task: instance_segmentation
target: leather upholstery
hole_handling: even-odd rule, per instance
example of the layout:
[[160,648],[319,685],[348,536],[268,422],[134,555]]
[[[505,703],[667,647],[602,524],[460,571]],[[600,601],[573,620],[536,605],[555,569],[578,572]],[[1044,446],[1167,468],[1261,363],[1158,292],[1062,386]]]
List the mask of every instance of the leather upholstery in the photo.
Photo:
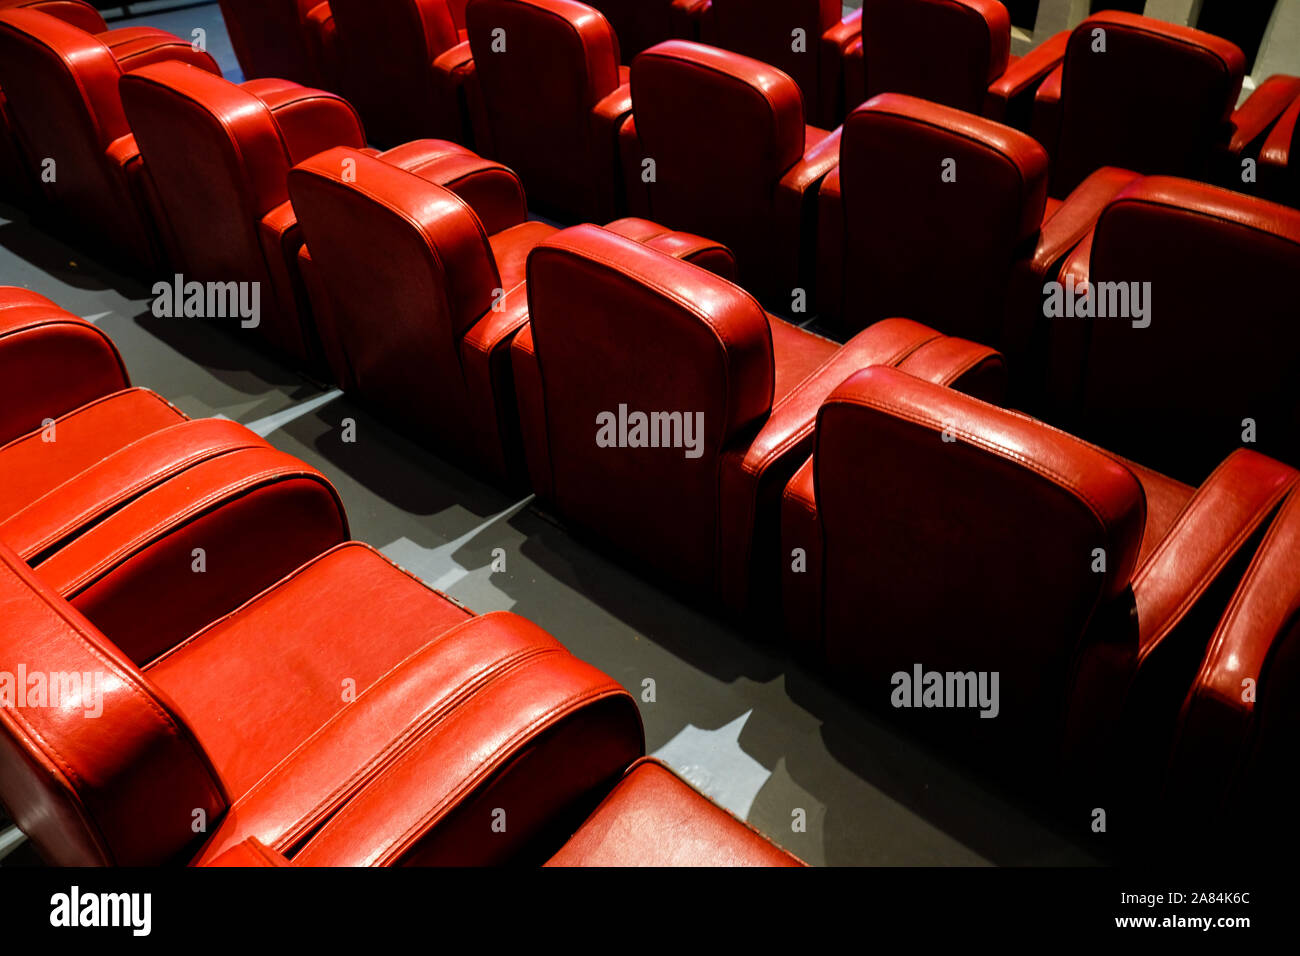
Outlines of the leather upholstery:
[[220,7],[227,30],[245,79],[280,78],[308,85],[318,85],[325,81],[319,64],[313,56],[309,41],[308,16],[321,0],[220,0]]
[[101,33],[107,29],[104,19],[96,8],[83,0],[0,0],[0,11],[19,9],[35,10],[58,18],[89,33]]
[[123,103],[167,217],[167,232],[173,260],[187,281],[243,282],[260,284],[261,323],[252,333],[295,361],[309,365],[318,361],[314,333],[293,286],[298,246],[293,218],[277,208],[287,201],[286,173],[293,163],[331,145],[364,146],[364,132],[353,108],[337,96],[283,81],[257,80],[242,87],[182,65],[169,63],[147,67],[126,77],[121,84]]
[[609,795],[546,865],[571,867],[684,866],[803,866],[800,860],[777,847],[751,827],[715,805],[676,776],[666,765],[647,757],[633,765]]
[[[473,53],[478,107],[473,114],[477,148],[518,171],[537,210],[569,220],[604,222],[614,217],[621,205],[617,130],[631,107],[619,70],[619,44],[611,26],[597,10],[573,0],[474,0],[466,12],[470,48]],[[499,30],[505,30],[505,50],[493,48]]]
[[374,143],[388,147],[415,139],[432,137],[467,142],[459,75],[436,66],[438,59],[458,46],[460,38],[447,0],[393,0],[379,5],[368,0],[329,0],[335,26],[343,94],[359,109]]
[[[819,256],[824,313],[841,317],[846,328],[856,330],[886,316],[905,315],[955,334],[994,344],[1000,343],[1007,285],[1013,264],[1033,246],[1044,217],[1047,181],[1047,156],[1038,144],[1021,132],[965,112],[899,94],[883,94],[856,108],[844,125],[839,168],[821,195]],[[951,161],[954,180],[945,182],[945,164]]]
[[[631,71],[633,115],[622,131],[625,178],[631,211],[667,225],[716,238],[735,252],[743,285],[788,306],[813,244],[811,198],[819,181],[836,162],[838,138],[805,125],[801,94],[795,82],[775,68],[743,56],[684,41],[669,41],[649,49],[634,60]],[[654,160],[654,182],[643,182],[644,160]]]
[[[1168,177],[1149,177],[1134,182],[1107,205],[1091,235],[1060,268],[1061,282],[1150,282],[1149,327],[1136,327],[1124,318],[1051,320],[1053,343],[1052,379],[1060,413],[1088,435],[1131,457],[1139,457],[1150,436],[1139,423],[1159,418],[1167,461],[1148,461],[1177,475],[1199,476],[1245,438],[1246,418],[1254,421],[1259,450],[1300,462],[1300,408],[1285,384],[1297,376],[1294,295],[1286,279],[1300,268],[1300,212],[1215,187]],[[1224,316],[1238,316],[1225,335]]]
[[862,52],[865,69],[865,88],[851,92],[851,105],[885,92],[906,94],[969,112],[982,113],[988,87],[1006,71],[1010,60],[1010,22],[1005,6],[993,0],[864,0],[862,11]]
[[120,355],[111,340],[96,326],[69,313],[41,295],[21,288],[0,287],[0,444],[8,442],[39,427],[47,419],[56,419],[91,401],[129,387],[130,383]]
[[[793,3],[782,0],[708,0],[701,16],[701,41],[756,59],[776,67],[794,79],[802,91],[806,116],[815,119],[817,125],[829,129],[839,124],[844,114],[841,63],[844,49],[861,34],[858,17],[841,21],[841,6],[838,0],[799,0]],[[795,30],[802,30],[802,49],[796,49]]]
[[[1300,128],[1300,92],[1295,97],[1280,116],[1264,142],[1259,155],[1259,172],[1261,184],[1266,190],[1269,198],[1300,208],[1300,157],[1300,143],[1297,132]],[[1300,78],[1287,78],[1299,83]]]
[[[1002,410],[891,369],[876,367],[855,374],[830,395],[818,416],[814,459],[796,474],[786,491],[784,548],[813,543],[812,578],[785,571],[788,612],[797,615],[820,593],[823,617],[796,636],[878,707],[889,699],[892,674],[924,670],[999,673],[1000,702],[997,720],[900,710],[896,716],[920,727],[940,727],[951,741],[981,739],[1001,752],[1012,741],[1036,740],[1056,751],[1064,740],[1071,759],[1116,762],[1116,733],[1127,747],[1155,736],[1160,722],[1131,721],[1134,713],[1171,715],[1168,698],[1187,659],[1198,660],[1206,642],[1205,615],[1218,613],[1256,536],[1300,476],[1292,469],[1250,451],[1235,453],[1191,498],[1154,546],[1146,546],[1148,482],[1123,460],[1021,414]],[[860,625],[863,606],[872,608],[869,634]],[[883,458],[894,467],[872,467]]]
[[[99,38],[61,20],[30,8],[0,11],[0,85],[5,90],[6,108],[32,173],[43,172],[46,159],[55,161],[53,181],[40,183],[45,194],[62,213],[109,253],[137,269],[156,263],[160,253],[137,152],[119,99],[118,82],[124,71],[110,48]],[[174,48],[188,62],[219,75],[215,62],[206,53],[196,54],[188,43],[176,40]]]
[[[903,319],[877,325],[840,349],[768,316],[747,293],[720,278],[588,225],[564,231],[538,246],[528,260],[529,331],[516,337],[512,352],[521,423],[534,491],[568,520],[599,535],[657,571],[696,590],[714,593],[736,612],[749,607],[754,568],[769,573],[776,541],[776,509],[781,489],[810,446],[813,419],[824,395],[852,371],[877,362],[896,363],[939,334]],[[599,415],[618,415],[621,405],[631,412],[680,414],[683,429],[674,448],[628,444],[615,448],[596,446]],[[698,418],[704,426],[688,456],[684,427]],[[803,336],[805,345],[788,342]]]
[[[1099,166],[1118,166],[1144,173],[1199,177],[1206,173],[1214,148],[1226,143],[1233,132],[1229,121],[1241,88],[1245,65],[1242,51],[1230,42],[1201,31],[1121,11],[1109,11],[1091,16],[1073,30],[1065,55],[1059,107],[1059,130],[1041,123],[1043,141],[1053,159],[1051,193],[1063,197]],[[1105,52],[1094,52],[1094,31],[1105,31]]]

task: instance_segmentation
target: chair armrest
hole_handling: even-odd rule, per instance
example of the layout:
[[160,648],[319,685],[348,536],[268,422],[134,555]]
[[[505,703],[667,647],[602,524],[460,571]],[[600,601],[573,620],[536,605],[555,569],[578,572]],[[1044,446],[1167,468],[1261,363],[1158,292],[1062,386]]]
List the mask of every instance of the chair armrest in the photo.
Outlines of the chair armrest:
[[425,139],[410,142],[378,154],[378,158],[435,184],[445,187],[464,199],[478,216],[488,234],[492,235],[519,224],[528,219],[523,185],[516,173],[502,164],[489,160],[458,144],[443,140]]
[[785,237],[791,246],[782,256],[781,261],[798,265],[788,276],[778,278],[777,282],[787,282],[792,288],[801,283],[810,283],[814,279],[817,238],[815,233],[818,187],[825,177],[838,167],[842,128],[837,128],[807,149],[802,158],[786,172],[777,185],[773,201],[773,214],[776,221],[776,235]]
[[737,282],[737,271],[734,255],[728,247],[713,240],[686,232],[672,230],[649,220],[637,218],[624,218],[608,223],[604,228],[677,259],[695,264],[731,282]]
[[1259,177],[1267,195],[1280,201],[1296,202],[1300,197],[1300,189],[1288,196],[1288,186],[1300,179],[1300,167],[1293,171],[1291,165],[1294,160],[1293,148],[1296,144],[1297,130],[1300,125],[1300,98],[1296,98],[1283,113],[1265,140],[1259,155]]
[[798,467],[811,455],[815,423],[823,401],[842,381],[860,369],[875,365],[896,365],[925,343],[941,336],[937,331],[906,319],[888,319],[860,331],[775,405],[748,447],[729,449],[721,460],[720,539],[745,545],[721,566],[720,593],[725,604],[738,612],[748,605],[755,560],[767,567],[766,556],[757,554],[780,537],[776,528],[763,527],[760,519],[776,516],[782,491]]
[[923,344],[897,364],[897,368],[923,380],[960,391],[991,404],[1001,404],[1005,399],[1007,380],[1006,364],[1001,353],[990,347],[957,337],[943,336]]
[[1050,156],[1056,151],[1061,127],[1061,118],[1060,114],[1063,78],[1063,65],[1057,67],[1038,87],[1034,97],[1030,126],[1030,133],[1048,152]]
[[1275,122],[1300,98],[1300,77],[1275,75],[1266,79],[1232,115],[1233,134],[1226,148],[1230,154],[1240,155],[1270,130]]
[[670,32],[673,38],[692,40],[701,40],[701,25],[711,12],[711,0],[673,0],[669,9]]
[[598,152],[593,156],[591,177],[598,222],[609,221],[627,207],[624,191],[622,165],[620,155],[620,130],[632,113],[631,83],[623,83],[593,105],[590,115],[592,144]]
[[[818,93],[819,97],[816,114],[818,123],[827,128],[838,125],[846,114],[844,75],[844,58],[847,50],[855,41],[860,43],[861,29],[861,9],[838,21],[820,37]],[[815,104],[808,104],[810,112]]]
[[0,446],[39,427],[45,419],[56,419],[92,401],[131,386],[119,352],[110,338],[94,325],[62,309],[49,300],[26,289],[0,288]]
[[1027,106],[1019,107],[1015,101],[1032,96],[1043,81],[1060,66],[1064,58],[1071,31],[1061,31],[1019,59],[1009,64],[1003,75],[989,85],[985,100],[984,115],[988,118],[1008,123],[1019,112],[1022,116],[1028,112]]

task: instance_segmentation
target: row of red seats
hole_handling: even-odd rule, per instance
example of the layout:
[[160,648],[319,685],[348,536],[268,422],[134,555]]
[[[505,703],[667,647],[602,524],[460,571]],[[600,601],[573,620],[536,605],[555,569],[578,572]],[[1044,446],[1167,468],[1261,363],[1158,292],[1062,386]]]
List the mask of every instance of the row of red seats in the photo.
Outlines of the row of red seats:
[[645,760],[641,721],[632,697],[610,678],[569,655],[554,638],[513,613],[474,615],[348,537],[346,515],[327,478],[231,421],[190,420],[151,391],[130,387],[117,349],[97,328],[25,289],[0,289],[0,474],[0,670],[6,678],[0,716],[0,802],[50,864],[240,863],[250,851],[307,865],[481,864],[543,862],[559,865],[798,864],[797,860],[707,801],[660,764]]
[[[1300,213],[1240,193],[1108,167],[1095,171],[1063,200],[1050,198],[1046,151],[1028,135],[982,117],[891,93],[862,105],[831,135],[802,126],[795,94],[780,98],[781,75],[708,47],[670,41],[641,55],[636,69],[657,109],[634,111],[620,133],[630,160],[625,197],[640,218],[612,225],[716,271],[722,244],[735,252],[737,280],[784,308],[809,304],[848,335],[898,314],[999,349],[1009,358],[1014,403],[1128,454],[1140,454],[1149,415],[1169,415],[1162,467],[1197,480],[1248,432],[1259,448],[1296,462],[1297,402],[1287,389],[1297,345],[1287,280],[1300,254]],[[339,97],[279,80],[256,80],[237,86],[181,61],[153,63],[123,75],[96,37],[47,16],[25,10],[0,17],[0,47],[12,40],[28,52],[26,82],[76,77],[67,98],[13,104],[32,156],[57,156],[62,174],[50,191],[69,211],[125,249],[144,244],[191,280],[258,282],[265,291],[260,334],[281,353],[350,388],[362,366],[377,403],[395,409],[421,374],[377,383],[402,367],[369,336],[369,309],[336,280],[355,271],[392,280],[375,294],[390,300],[403,328],[439,321],[424,287],[407,275],[392,275],[385,243],[356,244],[373,219],[352,208],[314,226],[325,243],[332,228],[349,248],[317,282],[288,171],[333,146],[365,150],[366,135],[353,108]],[[521,284],[526,253],[552,230],[527,218],[526,177],[445,141],[417,141],[377,155],[389,165],[456,192],[467,201],[489,241],[474,293],[450,305],[449,356],[463,350],[472,441],[506,438],[470,457],[496,477],[511,477],[511,399],[495,358],[525,316]],[[1146,314],[1133,320],[1044,315],[1047,282],[1058,282],[1062,300],[1086,284],[1147,284]],[[82,147],[84,137],[101,136],[108,117],[126,130],[98,154]],[[728,117],[727,136],[714,140],[679,134],[716,123],[719,109]],[[388,175],[382,185],[397,203],[415,179]],[[357,159],[334,157],[336,175],[351,187]],[[642,154],[656,162],[655,182],[641,181]],[[578,175],[570,184],[592,195],[596,180]],[[1226,314],[1247,317],[1221,335]]]
[[[1094,14],[1073,30],[1049,38],[1021,59],[1010,55],[1010,23],[1005,6],[995,0],[869,0],[843,20],[832,0],[649,0],[598,0],[590,6],[563,0],[407,0],[378,9],[359,0],[222,2],[246,76],[280,76],[337,90],[357,105],[376,141],[388,145],[424,136],[453,139],[520,170],[534,195],[549,203],[553,196],[522,158],[544,146],[562,153],[534,161],[560,177],[608,160],[609,144],[600,127],[619,123],[631,105],[628,67],[640,53],[668,39],[695,40],[763,62],[783,72],[797,86],[807,122],[832,130],[858,104],[882,92],[903,93],[986,116],[1031,132],[1053,156],[1052,195],[1064,196],[1096,168],[1111,164],[1148,173],[1212,178],[1226,185],[1248,184],[1263,197],[1296,203],[1295,174],[1288,163],[1300,105],[1300,77],[1271,77],[1237,110],[1246,60],[1235,44],[1204,32],[1116,10]],[[555,198],[558,209],[573,215],[593,215],[570,195]],[[1258,175],[1242,176],[1242,159],[1259,163]],[[314,62],[310,50],[330,49],[326,62]]]

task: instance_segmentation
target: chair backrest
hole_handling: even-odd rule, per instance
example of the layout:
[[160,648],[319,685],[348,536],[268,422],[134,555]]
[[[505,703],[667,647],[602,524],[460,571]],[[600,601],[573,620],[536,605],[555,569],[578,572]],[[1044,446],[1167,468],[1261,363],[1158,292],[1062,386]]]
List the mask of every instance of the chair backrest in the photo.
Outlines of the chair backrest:
[[1132,472],[1106,453],[1040,422],[880,365],[853,374],[829,396],[818,414],[814,463],[816,498],[823,534],[824,642],[831,667],[869,682],[882,703],[891,693],[891,675],[921,672],[998,675],[997,719],[957,719],[967,729],[1009,728],[1018,736],[1060,732],[1073,660],[1097,611],[1127,595],[1147,517],[1143,489]]
[[341,147],[321,153],[289,172],[289,191],[321,285],[328,291],[330,330],[348,364],[356,389],[369,402],[445,441],[470,444],[468,396],[460,360],[461,341],[467,331],[492,309],[501,280],[487,236],[471,208],[450,190],[355,150]]
[[492,157],[515,170],[523,180],[530,199],[544,209],[565,212],[587,210],[598,174],[613,175],[612,144],[593,141],[592,107],[619,86],[618,43],[610,24],[597,10],[574,0],[474,0],[465,11],[482,107]]
[[673,38],[675,34],[672,16],[673,0],[596,0],[591,5],[600,11],[608,20],[616,32],[623,61],[629,63],[637,54],[656,44]]
[[778,69],[734,53],[686,41],[668,41],[639,54],[631,66],[633,119],[641,153],[654,162],[654,181],[647,185],[650,219],[721,241],[735,251],[744,276],[747,263],[766,259],[773,196],[779,179],[804,155],[806,129],[801,94],[796,83]]
[[711,0],[708,28],[712,35],[709,40],[724,48],[753,58],[776,67],[795,79],[803,93],[806,115],[817,115],[822,92],[820,88],[820,59],[822,34],[840,20],[842,8],[838,0]]
[[211,822],[224,812],[229,802],[216,772],[189,728],[143,673],[76,610],[42,582],[10,548],[0,542],[0,799],[46,862],[56,865],[155,865],[182,860],[195,838],[193,824],[199,811]]
[[866,98],[882,93],[903,93],[972,112],[981,113],[989,84],[1007,70],[1010,53],[1010,21],[1006,8],[996,0],[864,0],[862,11],[862,33],[866,80]]
[[666,574],[699,587],[713,582],[718,564],[719,461],[724,451],[770,412],[774,386],[773,338],[766,314],[747,292],[711,273],[594,226],[577,226],[559,233],[537,247],[529,256],[527,285],[532,337],[543,390],[553,503],[566,515]]
[[1098,167],[1110,165],[1145,173],[1197,177],[1204,173],[1214,146],[1230,136],[1229,120],[1241,89],[1245,65],[1242,51],[1229,41],[1201,31],[1129,13],[1111,11],[1090,16],[1072,32],[1064,59],[1060,109],[1061,123],[1058,142],[1046,144],[1053,157],[1052,193],[1063,197]]
[[1104,210],[1094,230],[1086,268],[1095,311],[1104,307],[1108,317],[1053,320],[1084,330],[1082,355],[1057,355],[1082,371],[1082,430],[1119,452],[1131,455],[1148,446],[1153,423],[1162,432],[1159,446],[1178,458],[1160,462],[1145,452],[1144,463],[1197,476],[1242,443],[1300,465],[1300,326],[1294,280],[1300,273],[1300,211],[1201,183],[1167,177],[1146,177],[1125,188]]
[[415,139],[433,136],[453,138],[459,129],[458,107],[434,86],[432,64],[437,57],[460,41],[447,0],[388,0],[380,4],[369,0],[329,0],[336,26],[344,95],[358,108],[374,142],[389,147]]
[[1006,290],[1013,263],[1038,233],[1045,209],[1048,161],[1045,152],[1034,139],[1009,127],[948,107],[898,94],[883,94],[856,108],[845,123],[841,147],[840,178],[844,225],[844,315],[851,328],[859,328],[885,317],[903,315],[951,334],[998,346],[1002,336]]
[[306,13],[321,0],[220,0],[219,4],[233,48],[246,79],[275,77],[311,85],[323,82],[311,53],[305,29]]
[[64,21],[30,8],[0,12],[0,79],[10,115],[28,161],[50,197],[69,213],[107,233],[110,228],[130,229],[140,219],[123,179],[114,175],[106,153],[111,143],[130,133],[117,89],[121,71],[110,49],[96,37]]

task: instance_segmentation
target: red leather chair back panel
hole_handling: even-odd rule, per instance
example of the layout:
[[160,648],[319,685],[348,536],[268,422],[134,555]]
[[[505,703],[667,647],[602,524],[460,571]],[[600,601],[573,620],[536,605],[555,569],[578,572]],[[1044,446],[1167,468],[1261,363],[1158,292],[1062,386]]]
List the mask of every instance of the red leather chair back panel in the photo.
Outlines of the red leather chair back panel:
[[[710,16],[714,40],[724,48],[756,59],[776,67],[795,79],[803,93],[806,114],[814,115],[818,103],[820,42],[823,33],[840,20],[842,8],[837,0],[712,0]],[[803,30],[802,51],[795,51],[794,30]]]
[[1300,211],[1186,180],[1148,176],[1129,187],[1106,208],[1096,226],[1087,276],[1092,283],[1150,283],[1145,319],[1101,318],[1089,320],[1090,337],[1083,363],[1083,411],[1087,431],[1126,455],[1148,446],[1150,422],[1159,420],[1163,446],[1201,455],[1177,464],[1200,475],[1242,441],[1245,418],[1255,420],[1257,449],[1296,462],[1300,449],[1300,403],[1295,390],[1300,377],[1300,333],[1293,277],[1300,275]]
[[[458,357],[462,336],[491,309],[500,279],[487,237],[479,220],[460,197],[415,175],[350,149],[337,147],[299,165],[289,174],[290,190],[313,261],[330,290],[332,322],[358,390],[371,402],[405,419],[417,419],[426,427],[462,444],[469,442],[466,385]],[[355,178],[344,180],[344,159],[354,160]]]
[[[824,537],[824,625],[827,656],[834,670],[870,681],[881,701],[888,699],[891,675],[921,666],[926,671],[999,672],[1000,712],[996,720],[971,720],[973,726],[1011,725],[1020,733],[1059,730],[1070,665],[1094,613],[1126,594],[1146,520],[1142,486],[1128,469],[1103,452],[1043,424],[886,367],[872,367],[849,377],[822,406],[817,424],[814,478]],[[1105,572],[1093,572],[1098,548],[1105,552]]]
[[862,9],[862,33],[867,84],[864,96],[869,97],[882,93],[904,93],[971,112],[981,113],[989,84],[1006,70],[1010,53],[1010,21],[1005,7],[994,0],[865,0]]
[[[609,144],[593,143],[592,106],[619,86],[618,42],[608,22],[596,10],[571,0],[476,0],[466,10],[470,42],[494,157],[519,173],[531,198],[553,208],[585,208],[595,173],[593,163],[611,164]],[[505,51],[494,50],[494,33],[504,29]]]
[[844,217],[844,315],[854,329],[891,316],[903,315],[951,334],[987,343],[1000,340],[1004,293],[1012,264],[1038,232],[1046,201],[1047,157],[1041,147],[1026,134],[954,109],[895,94],[884,94],[857,108],[846,121],[841,149],[840,176]]
[[[537,248],[529,258],[528,289],[532,337],[541,378],[554,501],[563,513],[673,576],[697,585],[714,580],[717,564],[719,457],[739,431],[769,413],[774,377],[770,328],[765,313],[746,292],[710,273],[593,226],[578,226],[560,233]],[[680,413],[683,430],[702,416],[703,431],[694,458],[680,447],[600,447],[597,442],[601,425],[634,413]]]
[[[1064,196],[1096,168],[1109,165],[1147,173],[1196,177],[1203,172],[1212,146],[1229,135],[1228,121],[1241,88],[1245,66],[1242,51],[1230,42],[1203,32],[1136,15],[1113,11],[1089,17],[1071,34],[1064,63],[1059,143],[1047,144],[1054,158],[1052,195]],[[1100,52],[1096,32],[1104,30],[1105,52]]]
[[770,259],[768,231],[755,224],[769,213],[776,183],[804,155],[805,131],[802,98],[797,85],[781,71],[746,57],[694,43],[670,40],[643,53],[632,63],[631,80],[635,125],[642,155],[654,161],[655,182],[649,185],[649,218],[718,240],[734,250],[740,263]]
[[305,13],[320,0],[220,0],[220,7],[232,45],[246,79],[273,77],[287,79],[306,84],[315,84],[321,81],[308,47],[305,29]]

